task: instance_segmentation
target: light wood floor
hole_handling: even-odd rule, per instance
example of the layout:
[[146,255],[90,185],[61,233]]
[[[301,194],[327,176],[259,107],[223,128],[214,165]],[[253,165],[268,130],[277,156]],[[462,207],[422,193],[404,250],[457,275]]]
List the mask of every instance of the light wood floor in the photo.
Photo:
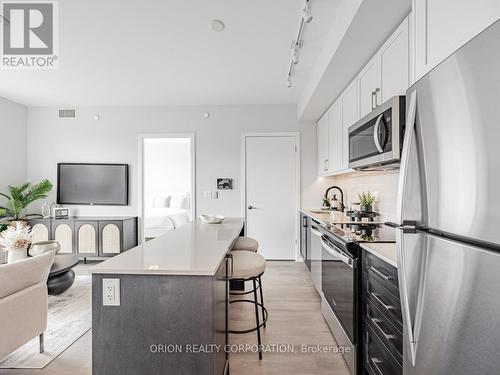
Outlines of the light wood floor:
[[[269,312],[268,326],[262,331],[262,342],[266,345],[294,345],[298,353],[264,353],[263,361],[259,361],[257,353],[232,353],[230,363],[231,373],[237,375],[274,375],[278,374],[289,375],[349,375],[348,370],[341,356],[335,353],[309,354],[301,352],[301,345],[317,345],[336,346],[335,342],[320,311],[320,299],[311,282],[304,263],[286,262],[268,262],[266,271],[263,277],[265,304]],[[40,370],[0,370],[0,375],[12,374],[41,375],[91,375],[91,332],[88,332],[45,368]],[[255,318],[253,306],[239,303],[230,305],[230,326],[235,329],[252,326]],[[256,344],[256,332],[242,335],[231,335],[231,344]],[[76,272],[86,272],[87,266],[79,265]]]

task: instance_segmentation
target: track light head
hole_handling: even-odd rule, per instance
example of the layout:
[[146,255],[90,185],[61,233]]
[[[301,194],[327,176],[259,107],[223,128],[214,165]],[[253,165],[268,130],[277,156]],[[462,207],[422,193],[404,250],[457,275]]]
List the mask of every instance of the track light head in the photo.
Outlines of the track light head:
[[311,13],[309,2],[307,1],[305,4],[303,9],[302,10],[302,17],[305,23],[310,23],[313,19],[313,17]]
[[292,48],[291,55],[291,59],[294,65],[299,63],[299,52],[298,54],[299,49],[297,45],[294,45]]

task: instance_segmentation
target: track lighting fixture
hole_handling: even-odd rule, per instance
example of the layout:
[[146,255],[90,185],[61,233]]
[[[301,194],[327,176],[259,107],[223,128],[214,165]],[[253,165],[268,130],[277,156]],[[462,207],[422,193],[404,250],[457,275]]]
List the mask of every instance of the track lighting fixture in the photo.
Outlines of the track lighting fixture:
[[295,44],[292,46],[291,57],[293,64],[298,64],[299,60],[299,56],[298,54],[299,50],[299,46],[296,44]]
[[313,19],[310,8],[309,1],[306,1],[304,8],[302,10],[302,17],[305,23],[310,23]]
[[292,87],[292,81],[294,73],[295,65],[299,64],[299,55],[300,49],[302,45],[302,37],[305,29],[305,25],[311,22],[313,18],[311,13],[310,4],[310,0],[305,0],[304,6],[301,11],[301,19],[299,28],[296,39],[292,43],[291,59],[289,69],[287,80],[287,87],[290,88]]

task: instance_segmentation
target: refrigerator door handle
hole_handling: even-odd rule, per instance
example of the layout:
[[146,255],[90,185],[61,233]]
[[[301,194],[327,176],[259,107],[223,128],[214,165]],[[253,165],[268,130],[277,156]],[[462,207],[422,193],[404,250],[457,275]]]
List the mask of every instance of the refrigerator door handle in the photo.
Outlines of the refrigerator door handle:
[[404,234],[402,229],[396,231],[396,236],[398,263],[398,273],[400,288],[400,292],[402,312],[404,328],[403,331],[407,337],[409,345],[409,353],[410,357],[409,359],[412,365],[415,366],[416,360],[416,342],[413,327],[414,326],[411,318],[409,302],[407,277],[405,255],[403,244],[403,238]]
[[408,169],[411,146],[414,138],[415,130],[416,106],[416,89],[412,93],[411,92],[406,122],[406,126],[401,157],[400,173],[399,180],[397,203],[397,215],[398,223],[403,224],[404,219],[403,215],[404,209],[404,200],[407,181]]

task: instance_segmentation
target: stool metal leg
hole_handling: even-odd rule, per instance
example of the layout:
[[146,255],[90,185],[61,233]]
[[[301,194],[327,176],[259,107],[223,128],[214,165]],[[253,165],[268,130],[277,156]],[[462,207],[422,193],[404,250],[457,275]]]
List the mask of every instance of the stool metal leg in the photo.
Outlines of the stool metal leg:
[[258,349],[259,351],[259,360],[263,359],[262,358],[261,338],[260,333],[259,313],[258,302],[257,291],[256,278],[253,278],[254,299],[255,303],[254,305],[255,307],[255,311],[257,330]]
[[266,321],[264,311],[264,305],[263,292],[263,288],[261,278],[261,276],[259,276],[258,279],[259,283],[260,295],[261,308],[262,312],[263,323],[263,327],[266,328]]

